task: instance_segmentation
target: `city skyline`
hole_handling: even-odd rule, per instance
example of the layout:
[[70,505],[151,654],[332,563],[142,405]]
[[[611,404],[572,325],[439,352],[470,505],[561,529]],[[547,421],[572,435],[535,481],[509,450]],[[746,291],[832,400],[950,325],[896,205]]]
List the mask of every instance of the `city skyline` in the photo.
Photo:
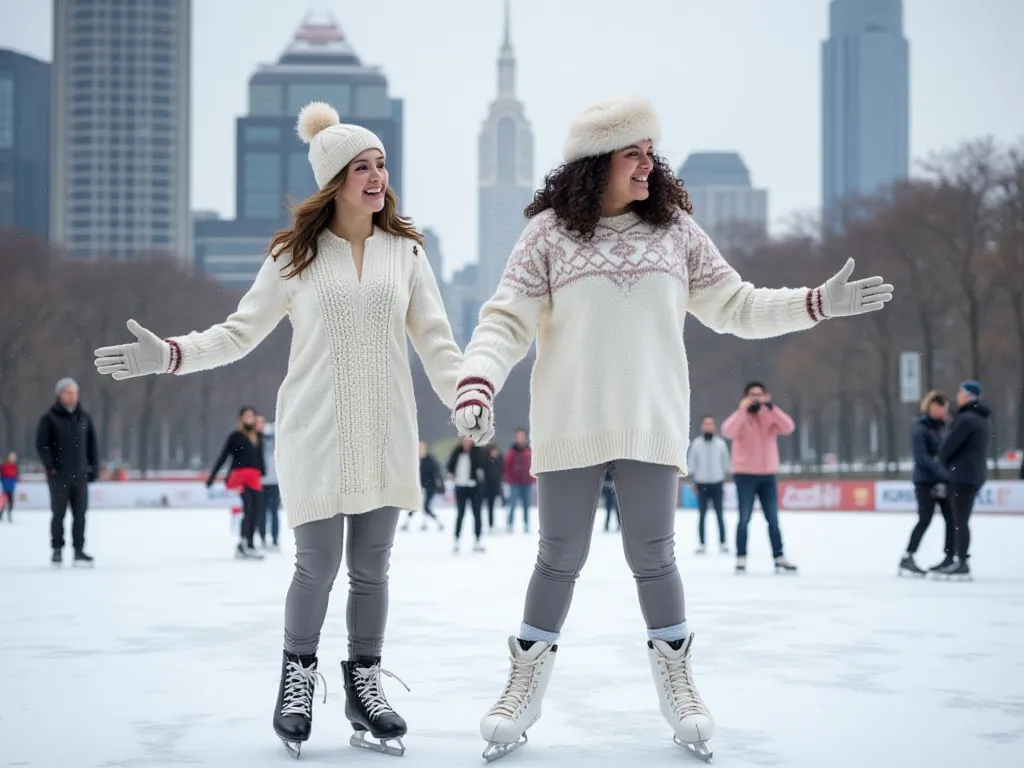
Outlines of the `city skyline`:
[[[725,0],[716,11],[656,0],[645,15],[676,30],[672,46],[648,46],[642,66],[625,54],[604,55],[622,35],[606,25],[605,5],[569,1],[545,14],[545,25],[532,24],[539,5],[532,0],[514,2],[513,30],[520,48],[531,52],[518,71],[521,98],[528,105],[536,137],[535,186],[558,159],[566,125],[582,105],[607,94],[640,90],[655,99],[665,126],[662,151],[674,168],[691,152],[726,148],[741,153],[762,187],[772,190],[772,229],[794,214],[814,211],[820,201],[820,46],[828,35],[827,3],[782,2],[769,8],[748,0]],[[327,4],[361,52],[387,73],[394,95],[406,99],[405,206],[420,227],[434,227],[444,243],[447,275],[476,258],[475,146],[480,114],[493,92],[493,32],[500,27],[501,4],[452,0],[442,16],[416,3],[398,0],[386,29],[371,9],[338,1]],[[965,139],[990,134],[1003,141],[1017,141],[1024,121],[1024,107],[1010,95],[1021,90],[1024,56],[1011,31],[1024,23],[1024,7],[1008,0],[987,0],[968,9],[952,0],[906,2],[906,33],[913,47],[911,86],[911,157],[915,161]],[[213,209],[228,217],[234,212],[233,121],[245,112],[246,80],[252,70],[285,44],[307,4],[283,8],[257,0],[252,13],[240,18],[224,0],[209,0],[195,8],[193,56],[193,167],[205,170],[192,184],[193,209]],[[0,0],[0,44],[49,60],[49,8]],[[480,34],[458,35],[447,20],[455,13]],[[223,30],[231,28],[232,56],[223,56]],[[752,67],[749,51],[758,46],[757,60],[772,61],[772,67]],[[568,48],[567,30],[588,44]],[[423,65],[429,41],[430,66]]]

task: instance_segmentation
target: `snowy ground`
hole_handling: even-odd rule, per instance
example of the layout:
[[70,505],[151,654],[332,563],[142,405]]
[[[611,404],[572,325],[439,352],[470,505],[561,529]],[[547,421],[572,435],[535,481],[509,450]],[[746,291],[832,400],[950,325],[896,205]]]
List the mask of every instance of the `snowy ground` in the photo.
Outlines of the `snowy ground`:
[[[974,584],[897,579],[895,566],[913,521],[910,515],[784,514],[787,553],[802,567],[798,577],[772,575],[762,519],[752,523],[751,573],[737,577],[728,556],[694,557],[695,513],[679,512],[679,558],[687,589],[688,620],[697,634],[694,665],[698,684],[719,725],[713,744],[717,766],[794,766],[810,768],[889,766],[1021,768],[1024,756],[1024,519],[979,517],[974,525]],[[290,554],[272,555],[263,563],[233,561],[226,513],[206,511],[91,512],[88,544],[99,565],[93,571],[49,568],[48,519],[42,512],[21,512],[13,525],[0,522],[0,766],[49,768],[206,766],[258,768],[293,765],[270,728],[279,667],[283,597],[290,577]],[[411,694],[389,681],[388,696],[412,727],[400,765],[442,767],[483,765],[477,720],[501,690],[507,670],[505,637],[517,629],[524,590],[534,555],[535,536],[495,535],[486,555],[451,555],[449,533],[401,533],[393,558],[390,620],[384,662],[412,687]],[[659,713],[646,659],[643,626],[617,536],[598,531],[567,623],[543,718],[531,731],[531,743],[496,765],[570,768],[639,765],[645,768],[698,764],[675,746]],[[345,641],[343,587],[329,615],[320,659],[328,681],[328,704],[317,703],[313,736],[299,766],[388,765],[392,758],[350,748],[339,667]],[[938,560],[940,525],[934,525],[922,548],[924,563]]]

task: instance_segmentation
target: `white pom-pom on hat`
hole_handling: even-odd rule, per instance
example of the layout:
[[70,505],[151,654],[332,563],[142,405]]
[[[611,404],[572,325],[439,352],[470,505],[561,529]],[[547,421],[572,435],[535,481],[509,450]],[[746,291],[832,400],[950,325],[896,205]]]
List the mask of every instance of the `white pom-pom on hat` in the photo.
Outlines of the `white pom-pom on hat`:
[[649,140],[657,144],[661,137],[661,126],[655,109],[649,99],[628,97],[607,99],[588,106],[572,121],[563,148],[563,161],[568,163],[578,159],[603,155],[623,148],[640,141]]
[[315,101],[308,104],[300,111],[297,122],[297,133],[304,143],[310,143],[320,132],[341,122],[338,112],[330,105],[321,101]]

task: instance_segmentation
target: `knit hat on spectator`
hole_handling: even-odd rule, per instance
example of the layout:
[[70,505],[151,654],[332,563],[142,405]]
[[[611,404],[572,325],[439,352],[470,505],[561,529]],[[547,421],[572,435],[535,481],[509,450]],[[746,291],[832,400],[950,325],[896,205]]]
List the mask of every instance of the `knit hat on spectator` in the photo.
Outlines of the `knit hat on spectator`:
[[376,134],[360,126],[341,123],[338,112],[326,102],[311,102],[302,109],[297,120],[297,133],[302,140],[309,145],[308,157],[319,189],[323,189],[334,178],[362,151],[374,148],[387,156],[382,142]]
[[970,395],[976,399],[981,399],[983,392],[982,386],[978,381],[972,380],[967,380],[960,385],[960,389],[964,392]]

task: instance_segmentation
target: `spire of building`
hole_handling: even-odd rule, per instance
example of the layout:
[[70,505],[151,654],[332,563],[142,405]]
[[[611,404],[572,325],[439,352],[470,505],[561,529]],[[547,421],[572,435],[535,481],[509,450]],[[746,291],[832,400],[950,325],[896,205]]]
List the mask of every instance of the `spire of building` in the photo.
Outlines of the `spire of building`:
[[504,0],[504,23],[503,40],[498,61],[498,98],[515,99],[515,77],[516,61],[511,41],[510,18],[510,5],[509,0]]

